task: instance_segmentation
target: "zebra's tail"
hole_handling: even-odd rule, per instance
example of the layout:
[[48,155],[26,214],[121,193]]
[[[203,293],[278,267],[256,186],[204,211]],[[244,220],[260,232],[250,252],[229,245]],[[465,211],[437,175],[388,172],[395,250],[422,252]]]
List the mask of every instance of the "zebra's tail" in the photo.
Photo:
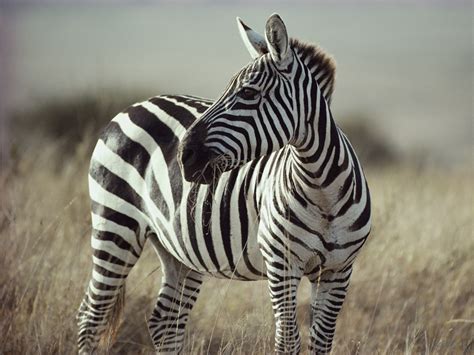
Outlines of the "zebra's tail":
[[114,305],[110,312],[109,318],[105,330],[102,334],[99,341],[99,354],[106,350],[110,349],[117,335],[120,325],[121,325],[123,309],[125,304],[125,300],[126,288],[124,283],[121,287]]

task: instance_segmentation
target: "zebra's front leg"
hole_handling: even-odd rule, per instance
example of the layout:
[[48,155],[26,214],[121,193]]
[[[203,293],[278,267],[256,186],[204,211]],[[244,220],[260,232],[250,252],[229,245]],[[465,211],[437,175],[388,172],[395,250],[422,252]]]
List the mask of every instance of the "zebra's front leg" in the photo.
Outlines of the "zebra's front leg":
[[[186,325],[191,311],[197,299],[202,283],[202,275],[188,268],[174,258],[159,245],[156,249],[160,257],[163,273],[162,282],[155,307],[148,321],[148,327],[155,349],[158,354],[177,354],[181,352],[183,345]],[[155,240],[154,245],[157,246]]]
[[345,298],[352,270],[352,266],[350,265],[337,272],[331,271],[325,271],[318,278],[311,280],[312,286],[312,300],[311,304],[312,312],[312,319],[310,331],[311,339],[310,350],[312,354],[326,354],[330,353],[332,347],[332,343],[336,326],[336,320]]
[[275,260],[267,260],[266,263],[269,289],[275,320],[276,327],[275,340],[275,353],[280,354],[298,354],[301,349],[301,341],[296,318],[297,295],[297,291],[302,275],[301,269],[297,267],[288,265],[285,261]]

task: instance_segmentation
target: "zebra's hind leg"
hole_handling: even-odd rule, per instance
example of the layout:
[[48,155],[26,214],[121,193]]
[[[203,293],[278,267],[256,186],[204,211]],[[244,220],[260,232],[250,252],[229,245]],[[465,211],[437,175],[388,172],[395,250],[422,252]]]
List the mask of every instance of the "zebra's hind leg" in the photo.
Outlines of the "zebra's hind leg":
[[331,352],[333,338],[336,326],[336,320],[345,298],[352,270],[352,266],[350,265],[339,271],[325,271],[318,277],[310,278],[312,286],[311,304],[312,312],[310,332],[311,339],[310,350],[312,354],[327,354]]
[[202,275],[188,268],[177,260],[162,247],[156,236],[150,238],[160,258],[162,269],[162,281],[155,307],[149,319],[148,324],[150,335],[157,353],[162,354],[178,354],[182,349],[184,341],[185,329],[191,311],[197,299],[203,279]]
[[139,224],[132,218],[118,212],[114,212],[103,206],[99,206],[92,214],[93,229],[91,243],[93,251],[93,261],[92,276],[77,315],[78,327],[78,344],[79,354],[94,354],[98,352],[100,347],[108,348],[118,330],[121,312],[123,305],[126,278],[140,256],[145,239],[144,228],[139,228]]

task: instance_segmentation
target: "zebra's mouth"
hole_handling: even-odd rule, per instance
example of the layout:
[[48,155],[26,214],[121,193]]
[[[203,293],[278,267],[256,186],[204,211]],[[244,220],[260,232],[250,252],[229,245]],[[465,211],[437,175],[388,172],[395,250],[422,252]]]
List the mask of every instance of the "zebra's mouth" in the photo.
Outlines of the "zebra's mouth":
[[218,179],[221,174],[218,163],[217,165],[216,155],[211,151],[203,146],[187,145],[180,150],[178,154],[178,160],[185,179],[185,181],[202,184],[209,184]]
[[188,174],[184,173],[186,180],[190,182],[201,184],[210,184],[213,182],[217,181],[221,174],[214,164],[210,161],[201,169],[196,170],[193,172],[188,172]]

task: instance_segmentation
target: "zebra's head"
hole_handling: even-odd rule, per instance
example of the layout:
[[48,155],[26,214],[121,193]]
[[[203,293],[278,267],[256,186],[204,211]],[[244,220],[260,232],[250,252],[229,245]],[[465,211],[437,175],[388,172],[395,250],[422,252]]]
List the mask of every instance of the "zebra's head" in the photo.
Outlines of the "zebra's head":
[[[201,115],[189,128],[180,144],[178,157],[185,179],[192,182],[209,183],[218,177],[221,173],[238,167],[250,161],[277,150],[288,144],[298,144],[305,134],[303,127],[308,119],[298,105],[308,105],[308,94],[313,95],[320,89],[315,83],[313,91],[306,77],[314,78],[306,62],[298,55],[294,45],[298,45],[298,41],[289,39],[285,25],[279,15],[273,14],[266,22],[265,37],[252,30],[237,18],[240,34],[253,60],[232,78],[227,88],[218,100]],[[309,46],[300,44],[304,51]],[[306,88],[301,87],[306,84]]]

